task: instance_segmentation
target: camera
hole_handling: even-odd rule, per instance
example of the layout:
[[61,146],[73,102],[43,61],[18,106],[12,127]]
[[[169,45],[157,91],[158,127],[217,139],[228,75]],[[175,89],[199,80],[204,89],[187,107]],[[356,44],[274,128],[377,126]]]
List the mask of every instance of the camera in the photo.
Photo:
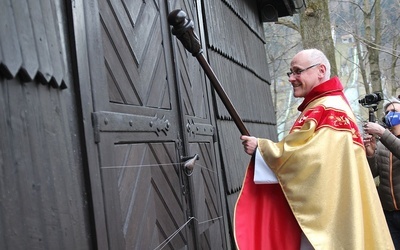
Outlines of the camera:
[[371,122],[375,122],[376,120],[376,118],[374,112],[377,111],[379,102],[383,100],[381,92],[373,92],[375,93],[365,95],[364,98],[360,99],[359,102],[361,105],[367,108],[369,108],[369,121]]
[[372,107],[377,106],[379,102],[383,100],[381,92],[373,92],[375,93],[365,95],[365,97],[359,100],[359,102],[362,106],[367,107]]

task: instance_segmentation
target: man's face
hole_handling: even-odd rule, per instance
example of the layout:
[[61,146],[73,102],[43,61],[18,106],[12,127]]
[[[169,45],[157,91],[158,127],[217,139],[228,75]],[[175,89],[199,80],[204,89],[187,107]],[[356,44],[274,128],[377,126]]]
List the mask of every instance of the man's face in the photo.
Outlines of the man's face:
[[292,85],[293,89],[294,97],[304,97],[316,86],[321,82],[320,74],[319,70],[322,64],[315,62],[310,62],[304,54],[300,52],[300,53],[295,56],[292,61],[290,71],[292,71],[288,73],[289,81]]

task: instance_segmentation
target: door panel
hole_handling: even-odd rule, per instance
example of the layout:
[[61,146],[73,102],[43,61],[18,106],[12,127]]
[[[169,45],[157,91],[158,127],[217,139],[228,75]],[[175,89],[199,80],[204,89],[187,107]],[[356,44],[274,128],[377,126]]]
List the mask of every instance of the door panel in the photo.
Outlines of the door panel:
[[[130,143],[114,145],[113,151],[116,165],[108,166],[102,166],[102,172],[107,212],[108,222],[115,231],[109,231],[110,249],[156,249],[168,236],[173,235],[177,228],[185,224],[185,207],[181,192],[180,166],[175,163],[177,159],[175,143],[171,142],[156,142],[154,143]],[[186,230],[182,230],[167,243],[171,249],[182,249],[187,243],[187,235]]]
[[164,48],[162,42],[163,40],[161,28],[165,28],[165,22],[160,15],[158,8],[153,1],[142,2],[141,6],[135,6],[142,10],[139,12],[132,12],[123,1],[110,1],[100,0],[99,3],[105,61],[108,83],[110,94],[110,102],[117,103],[159,108],[165,108],[170,109],[170,94],[168,87],[166,77],[166,63]]
[[173,68],[168,24],[166,22],[166,10],[165,1],[114,1],[98,0],[104,60],[103,65],[105,73],[108,92],[108,110],[99,110],[93,113],[96,138],[99,148],[101,175],[106,215],[109,249],[155,249],[163,246],[163,241],[169,249],[183,249],[193,245],[193,235],[188,227],[183,227],[173,238],[168,238],[187,221],[186,212],[190,202],[184,195],[184,184],[179,157],[182,141],[178,102],[176,96],[176,86]]
[[[201,11],[195,2],[181,1],[136,1],[98,0],[98,30],[101,43],[103,60],[96,62],[104,74],[104,86],[98,82],[92,82],[92,93],[94,106],[92,116],[94,139],[97,146],[99,166],[92,166],[92,178],[97,178],[96,173],[100,174],[101,192],[92,192],[103,196],[94,199],[104,201],[104,207],[93,208],[104,211],[106,221],[99,224],[106,225],[105,232],[107,239],[108,246],[98,246],[104,249],[156,249],[164,246],[168,249],[224,249],[225,236],[221,192],[220,167],[216,158],[216,149],[214,145],[215,131],[210,98],[211,92],[204,73],[195,59],[172,37],[167,20],[168,13],[175,5],[186,9],[196,17]],[[185,171],[181,162],[181,157],[195,154],[199,155],[192,173]],[[89,141],[87,147],[94,147]]]
[[[191,215],[196,218],[195,229],[197,245],[202,249],[226,249],[225,229],[224,224],[226,220],[223,205],[223,194],[221,193],[223,186],[221,179],[221,167],[219,162],[216,157],[218,153],[214,140],[216,132],[212,105],[210,84],[204,72],[196,58],[190,53],[184,49],[183,45],[178,42],[178,47],[176,55],[177,67],[179,69],[178,80],[179,91],[183,109],[182,108],[184,129],[185,147],[189,155],[199,154],[199,158],[192,173],[189,178],[190,193],[192,205]],[[195,32],[203,43],[203,48],[205,48],[203,27],[201,25],[202,14],[200,1],[178,1],[182,5],[178,5],[173,9],[183,9],[195,25]]]

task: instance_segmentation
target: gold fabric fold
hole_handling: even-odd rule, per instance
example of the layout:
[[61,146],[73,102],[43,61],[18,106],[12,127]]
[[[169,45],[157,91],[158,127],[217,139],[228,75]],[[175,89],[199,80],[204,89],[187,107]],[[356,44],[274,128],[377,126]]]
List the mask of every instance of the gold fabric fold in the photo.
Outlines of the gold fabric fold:
[[370,171],[359,131],[351,111],[345,100],[340,96],[331,97],[327,98],[320,98],[309,104],[296,121],[290,134],[283,140],[277,143],[267,139],[259,139],[258,145],[263,158],[276,175],[291,209],[301,228],[315,249],[347,249],[351,250],[366,249],[394,249],[372,175]]

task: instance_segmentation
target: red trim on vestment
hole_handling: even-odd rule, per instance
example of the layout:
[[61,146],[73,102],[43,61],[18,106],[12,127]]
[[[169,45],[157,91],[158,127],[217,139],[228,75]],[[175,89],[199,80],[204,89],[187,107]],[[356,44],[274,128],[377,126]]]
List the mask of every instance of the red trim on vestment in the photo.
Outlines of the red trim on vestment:
[[307,120],[313,120],[317,124],[316,131],[323,127],[327,127],[331,128],[335,130],[347,131],[351,133],[354,142],[360,145],[363,145],[362,137],[359,131],[356,123],[348,117],[348,115],[342,110],[331,108],[327,108],[322,105],[309,109],[297,119],[293,126],[291,130],[300,129]]
[[337,77],[334,77],[320,84],[312,89],[307,95],[304,99],[300,106],[298,108],[299,111],[303,111],[308,105],[312,101],[321,97],[338,95],[342,96],[345,101],[349,104],[343,92],[343,87],[340,81]]
[[255,184],[253,179],[254,175],[254,156],[248,167],[242,189],[235,208],[234,221],[234,225],[235,237],[238,249],[243,250],[275,250],[279,249],[292,250],[296,250],[300,249],[301,234],[301,230],[287,202],[283,192],[279,184]]

